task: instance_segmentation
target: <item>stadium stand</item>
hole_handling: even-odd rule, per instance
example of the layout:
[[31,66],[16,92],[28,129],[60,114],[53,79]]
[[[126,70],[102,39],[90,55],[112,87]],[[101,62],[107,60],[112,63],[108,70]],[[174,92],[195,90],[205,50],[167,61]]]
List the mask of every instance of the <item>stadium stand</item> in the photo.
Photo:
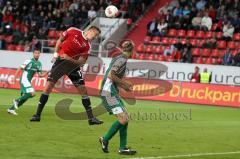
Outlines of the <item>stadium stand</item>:
[[101,16],[105,9],[108,5],[112,4],[116,6],[120,9],[121,13],[126,13],[118,16],[124,16],[124,18],[128,18],[128,24],[131,25],[137,18],[153,0],[144,0],[140,1],[132,0],[124,0],[126,1],[118,0],[34,0],[30,1],[24,0],[19,1],[7,0],[0,0],[0,49],[12,50],[31,51],[35,49],[33,48],[39,47],[43,44],[50,47],[54,46],[59,35],[64,29],[71,27],[77,27],[82,29],[86,27],[96,16]]
[[[197,0],[188,1],[184,0],[175,0],[171,1],[162,7],[161,2],[156,2],[156,5],[151,10],[155,10],[157,5],[161,7],[158,11],[148,23],[145,29],[146,35],[143,41],[139,43],[136,50],[138,55],[133,56],[138,59],[144,57],[145,60],[154,60],[173,61],[193,63],[220,64],[226,65],[225,60],[225,54],[230,54],[227,59],[233,62],[228,62],[227,65],[239,65],[237,61],[233,60],[239,56],[240,50],[240,17],[239,15],[240,5],[239,1],[229,0],[217,1]],[[175,47],[175,51],[179,51],[178,55],[177,57],[175,53],[168,55],[164,55],[165,49],[172,46],[178,42],[178,38],[184,46],[179,50]],[[186,41],[190,42],[191,48],[188,53],[192,60],[184,60],[185,55],[184,50]],[[164,21],[166,27],[164,28],[166,33],[162,35],[162,21]],[[152,54],[157,58],[152,58]],[[141,55],[142,54],[147,54],[147,56]],[[150,17],[149,14],[145,17]]]

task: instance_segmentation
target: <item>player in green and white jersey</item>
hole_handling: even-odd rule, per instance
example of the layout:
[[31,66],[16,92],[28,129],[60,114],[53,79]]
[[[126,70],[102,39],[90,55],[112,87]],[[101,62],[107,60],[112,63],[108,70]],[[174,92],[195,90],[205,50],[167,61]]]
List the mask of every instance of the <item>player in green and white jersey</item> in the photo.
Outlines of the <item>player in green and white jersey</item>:
[[17,109],[30,98],[34,97],[35,93],[35,91],[31,84],[31,81],[35,73],[38,73],[40,77],[41,75],[42,77],[42,65],[40,61],[38,60],[40,56],[40,51],[38,50],[34,50],[33,54],[33,58],[29,60],[26,60],[17,70],[15,74],[15,76],[13,80],[15,83],[16,79],[16,78],[21,70],[22,70],[22,74],[20,80],[20,84],[21,96],[18,98],[13,100],[13,106],[8,109],[7,110],[8,113],[13,115],[17,115],[18,114],[14,111]]
[[132,91],[133,87],[132,84],[122,79],[125,74],[127,62],[127,59],[131,57],[134,48],[134,44],[131,40],[127,40],[121,45],[122,53],[122,54],[114,58],[113,58],[105,75],[102,83],[101,92],[101,96],[103,103],[103,104],[106,109],[110,114],[114,114],[117,118],[117,119],[112,125],[104,137],[100,137],[99,141],[101,145],[103,152],[108,153],[108,144],[112,137],[119,131],[120,137],[120,143],[119,154],[128,155],[133,155],[137,152],[136,151],[126,147],[127,141],[127,130],[128,126],[129,118],[123,103],[118,95],[119,93],[118,87],[122,88],[126,91]]

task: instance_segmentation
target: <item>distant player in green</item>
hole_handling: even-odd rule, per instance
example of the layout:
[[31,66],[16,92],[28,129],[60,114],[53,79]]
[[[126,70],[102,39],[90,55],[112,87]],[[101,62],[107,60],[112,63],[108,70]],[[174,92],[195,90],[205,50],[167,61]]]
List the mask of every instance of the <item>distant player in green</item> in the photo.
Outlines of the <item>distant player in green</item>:
[[[21,97],[17,98],[18,99],[13,100],[13,106],[8,109],[7,110],[8,113],[13,115],[17,115],[18,114],[14,111],[17,109],[30,98],[34,97],[35,93],[35,91],[31,84],[31,81],[35,73],[38,73],[40,77],[41,75],[42,77],[42,65],[40,61],[38,61],[38,60],[40,56],[40,51],[38,50],[34,50],[33,54],[33,58],[29,60],[26,60],[17,70],[15,74],[15,76],[13,80],[15,82],[20,70],[22,70],[22,74],[20,79],[20,83]],[[45,76],[47,74],[46,72]]]
[[117,119],[112,125],[104,137],[100,137],[99,140],[103,152],[108,153],[108,144],[112,137],[119,131],[120,137],[120,143],[119,154],[128,155],[133,155],[137,152],[126,147],[127,141],[127,132],[129,117],[123,104],[118,94],[119,92],[118,87],[122,88],[126,91],[132,91],[133,87],[132,84],[122,79],[125,74],[127,62],[127,59],[131,57],[134,48],[134,44],[132,41],[128,40],[121,45],[122,53],[122,54],[112,59],[112,60],[103,80],[101,90],[101,96],[103,103],[103,104],[106,109],[110,114],[114,114],[117,118]]

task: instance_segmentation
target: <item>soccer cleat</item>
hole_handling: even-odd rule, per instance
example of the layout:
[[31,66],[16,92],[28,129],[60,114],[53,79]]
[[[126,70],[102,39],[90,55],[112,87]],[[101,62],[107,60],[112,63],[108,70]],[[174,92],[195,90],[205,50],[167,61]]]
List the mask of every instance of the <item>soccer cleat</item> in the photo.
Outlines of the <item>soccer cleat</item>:
[[102,151],[105,153],[109,153],[108,148],[108,141],[104,141],[103,137],[101,137],[100,136],[99,141],[101,145]]
[[30,120],[32,122],[40,122],[40,116],[35,114],[35,116],[34,114]]
[[17,110],[18,108],[18,104],[17,100],[13,100],[13,104],[15,109]]
[[96,125],[103,124],[103,121],[97,119],[97,118],[94,117],[88,120],[89,125]]
[[16,110],[7,109],[7,112],[12,115],[19,115],[14,111]]
[[124,148],[126,149],[119,150],[119,154],[124,155],[135,155],[137,152],[138,151],[132,150],[129,148]]

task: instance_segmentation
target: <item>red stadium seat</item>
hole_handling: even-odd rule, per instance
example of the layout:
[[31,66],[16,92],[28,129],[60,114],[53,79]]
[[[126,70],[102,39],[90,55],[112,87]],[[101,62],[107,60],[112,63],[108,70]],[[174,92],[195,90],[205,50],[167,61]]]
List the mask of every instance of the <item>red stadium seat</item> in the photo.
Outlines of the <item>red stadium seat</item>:
[[218,58],[217,61],[218,64],[222,64],[222,58]]
[[213,49],[211,55],[213,57],[219,57],[220,54],[218,49]]
[[153,46],[151,45],[147,45],[146,48],[145,52],[148,53],[153,53]]
[[193,30],[188,30],[187,33],[186,37],[187,36],[189,38],[194,38],[195,34],[195,31]]
[[205,62],[205,64],[213,64],[213,60],[210,56],[210,58],[207,58]]
[[160,52],[163,53],[166,47],[162,45],[160,47]]
[[207,57],[209,57],[211,53],[211,50],[209,49],[203,49],[202,52],[202,56]]
[[160,41],[160,37],[156,36],[152,38],[151,42],[155,43],[159,43]]
[[147,60],[152,60],[150,61],[155,60],[155,55],[153,54],[148,55],[150,56],[146,56]]
[[196,39],[190,39],[189,41],[192,45],[192,46],[196,47],[198,44],[198,40]]
[[[160,45],[161,46],[156,46],[154,52],[157,54],[162,54],[164,50],[165,47]],[[162,47],[163,47],[163,48],[162,49]]]
[[182,29],[180,30],[178,30],[178,37],[185,37],[186,35],[186,31]]
[[240,33],[235,33],[233,37],[234,40],[236,41],[240,41]]
[[236,49],[236,43],[232,41],[230,41],[227,43],[227,47],[230,49]]
[[131,58],[133,59],[137,59],[137,54],[135,53],[133,53]]
[[214,36],[214,32],[210,31],[208,31],[207,33],[206,31],[205,38],[207,39],[212,38]]
[[151,41],[151,37],[149,36],[145,36],[144,41],[144,42],[148,43],[147,42]]
[[201,57],[197,57],[195,58],[194,59],[194,63],[201,64],[203,64],[203,59]]
[[138,59],[143,60],[145,59],[145,54],[140,54],[138,57]]
[[198,48],[193,48],[192,51],[192,55],[195,56],[200,56],[200,49]]
[[224,50],[219,50],[219,57],[221,57],[222,58],[226,52],[225,48]]
[[169,38],[169,44],[172,44],[170,45],[175,44],[178,42],[178,39],[176,38]]
[[181,39],[181,43],[183,44],[186,44],[187,40],[184,38],[185,39]]
[[48,38],[55,38],[56,36],[56,30],[52,30],[52,29],[48,31]]
[[145,51],[144,46],[144,44],[140,43],[142,44],[138,45],[137,50],[138,53],[143,53]]
[[11,51],[15,51],[16,45],[10,44],[9,43],[6,47],[6,49]]
[[217,48],[222,49],[226,49],[226,41],[220,40],[222,41],[217,41]]
[[174,60],[175,59],[171,56],[166,56],[165,59],[167,62],[173,62]]
[[24,51],[24,45],[17,45],[15,49],[17,51]]
[[167,35],[171,37],[175,37],[177,34],[177,30],[175,29],[171,29],[169,30]]
[[169,38],[165,37],[163,37],[161,41],[163,45],[169,45],[170,43],[169,42]]
[[205,37],[205,35],[204,31],[197,31],[195,37],[197,38],[201,38],[201,39]]
[[6,43],[12,43],[13,36],[11,35],[8,35],[7,37],[6,35],[4,39]]
[[159,61],[165,61],[165,56],[163,55],[159,55],[158,58]]
[[217,39],[221,39],[223,35],[223,32],[216,32],[215,34]]
[[234,50],[232,50],[232,55],[234,56],[238,54],[238,50],[236,49]]
[[212,58],[212,64],[218,64],[218,59],[216,58]]

